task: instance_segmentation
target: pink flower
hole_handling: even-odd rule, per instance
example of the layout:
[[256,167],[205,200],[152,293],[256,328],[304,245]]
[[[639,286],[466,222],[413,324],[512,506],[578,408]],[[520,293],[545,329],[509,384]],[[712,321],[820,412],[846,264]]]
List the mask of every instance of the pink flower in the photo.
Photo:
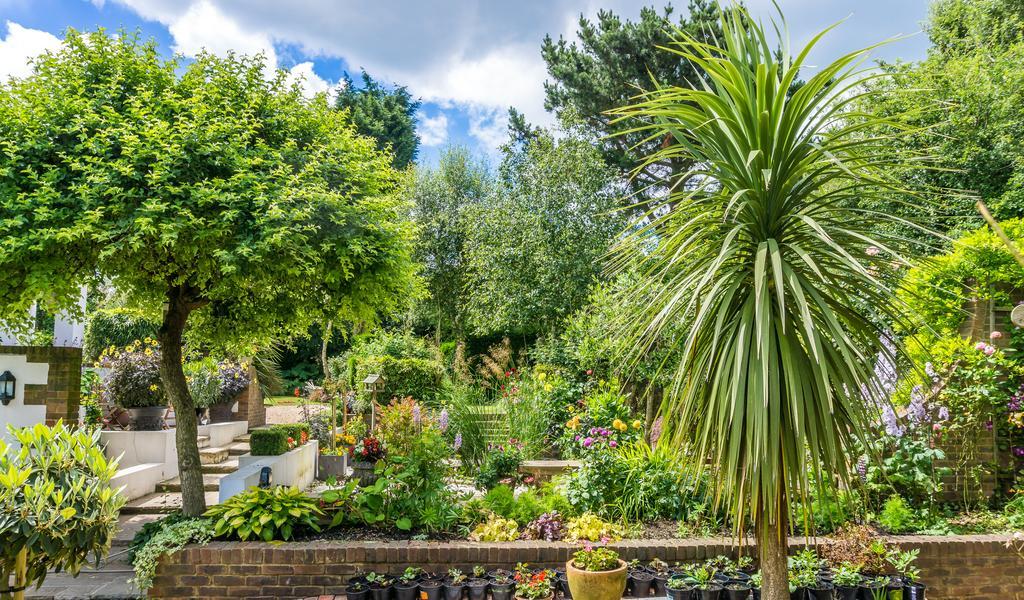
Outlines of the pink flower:
[[865,253],[869,256],[876,256],[880,253],[880,249],[874,246],[870,246],[866,248]]
[[617,447],[617,443],[615,440],[611,440],[610,442],[609,440],[609,446],[613,448]]
[[975,350],[983,351],[988,345],[987,343],[983,341],[979,341],[974,347]]
[[998,331],[992,331],[990,334],[990,338],[994,340],[995,339],[1001,339],[1003,336],[1002,332]]
[[988,345],[987,345],[983,351],[984,352],[986,356],[991,356],[996,352],[996,348],[994,346]]

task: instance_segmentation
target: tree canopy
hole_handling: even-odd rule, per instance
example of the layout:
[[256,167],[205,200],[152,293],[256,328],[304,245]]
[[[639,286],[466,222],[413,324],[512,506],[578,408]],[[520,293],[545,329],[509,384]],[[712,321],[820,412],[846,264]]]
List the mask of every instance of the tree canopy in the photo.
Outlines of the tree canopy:
[[108,280],[132,302],[160,314],[161,376],[177,412],[179,453],[186,513],[200,514],[203,502],[193,407],[181,369],[181,337],[186,331],[210,344],[253,347],[305,332],[311,323],[333,319],[373,321],[380,312],[396,309],[415,278],[411,254],[412,229],[396,191],[399,175],[391,168],[391,155],[376,150],[374,140],[357,134],[346,112],[335,110],[322,98],[310,101],[280,72],[268,80],[261,57],[201,55],[188,65],[161,58],[155,44],[126,31],[113,36],[102,30],[87,34],[70,30],[61,49],[40,57],[31,76],[0,88],[0,228],[0,269],[6,274],[0,302],[4,317],[20,315],[35,301],[54,311],[75,306],[81,285]]
[[420,140],[416,133],[416,112],[420,106],[420,101],[413,98],[405,86],[400,86],[390,89],[375,80],[364,70],[361,74],[361,86],[357,88],[349,75],[345,74],[336,99],[336,107],[351,110],[351,119],[358,132],[376,139],[378,150],[384,151],[389,148],[393,156],[392,163],[396,169],[403,169],[416,160]]
[[[705,75],[682,56],[662,51],[679,31],[701,41],[712,42],[720,36],[717,5],[713,0],[691,0],[687,14],[675,18],[674,8],[668,4],[661,13],[650,7],[643,8],[636,22],[625,20],[608,10],[599,11],[595,23],[581,16],[577,33],[580,42],[570,42],[560,37],[556,42],[549,36],[543,41],[542,52],[551,79],[545,82],[545,107],[559,116],[570,116],[582,120],[590,134],[597,139],[602,158],[621,174],[627,174],[641,164],[642,158],[653,155],[663,139],[649,139],[646,132],[625,132],[638,124],[632,120],[616,121],[607,111],[630,104],[641,91],[653,89],[657,85],[695,86]],[[634,182],[636,190],[663,183],[666,168],[679,173],[688,166],[674,155],[661,163],[646,165]]]

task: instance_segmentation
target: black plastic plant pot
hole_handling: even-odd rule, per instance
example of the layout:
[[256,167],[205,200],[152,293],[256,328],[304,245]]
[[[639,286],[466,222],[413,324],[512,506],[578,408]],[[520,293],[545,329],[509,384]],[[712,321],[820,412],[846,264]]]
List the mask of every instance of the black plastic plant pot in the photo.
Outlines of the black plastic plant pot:
[[668,574],[664,575],[655,575],[652,583],[655,597],[664,598],[666,595],[666,589],[668,578]]
[[751,578],[749,574],[742,571],[732,571],[726,574],[730,581],[731,582],[749,582]]
[[806,593],[809,600],[832,600],[834,587],[830,582],[820,582],[814,587],[806,588]]
[[445,600],[462,600],[464,588],[464,584],[453,584],[445,583],[443,586]]
[[399,582],[394,585],[396,600],[417,600],[419,593],[419,587],[417,583],[413,582],[406,584]]
[[670,600],[694,600],[694,590],[691,588],[684,588],[678,589],[666,588],[667,598]]
[[859,595],[859,600],[884,600],[886,594],[883,583],[872,581],[865,581],[858,587]]
[[795,590],[790,590],[790,600],[806,600],[807,596],[806,589],[798,586]]
[[[558,581],[560,591],[561,590],[563,597],[571,599],[573,596],[569,585],[567,575],[560,575]],[[493,594],[493,585],[492,587],[492,596]],[[496,597],[494,600],[498,600]]]
[[496,579],[499,576],[503,576],[510,579],[514,576],[512,572],[504,569],[496,569],[487,572],[487,578],[492,581]]
[[751,595],[752,600],[761,600],[761,589],[758,587],[752,588]]
[[437,579],[426,579],[420,582],[419,588],[422,594],[426,596],[426,600],[441,600],[443,587],[441,581]]
[[490,589],[492,600],[511,600],[513,597],[515,585],[512,581],[504,584],[494,583],[490,583]]
[[724,585],[728,583],[729,578],[725,573],[718,572],[713,575],[713,581],[724,587]]
[[646,598],[650,596],[651,592],[651,586],[654,578],[652,574],[645,571],[638,570],[631,573],[630,578],[632,590],[632,596],[638,598]]
[[858,596],[858,588],[855,586],[835,586],[834,590],[837,600],[857,600]]
[[365,586],[355,589],[351,586],[346,588],[346,594],[347,600],[367,600],[369,594],[369,590]]
[[918,582],[912,582],[914,583],[909,583],[904,586],[903,600],[925,600],[926,594],[926,586]]
[[475,578],[469,580],[466,586],[470,600],[486,600],[488,588],[488,581],[484,579]]
[[346,584],[349,586],[356,584],[361,584],[365,587],[369,587],[368,586],[365,575],[357,575],[348,579]]
[[389,585],[385,586],[381,585],[371,585],[370,590],[372,600],[391,600],[393,586]]
[[728,600],[747,600],[750,594],[751,589],[749,585],[743,582],[734,582],[726,585],[725,589]]
[[720,600],[724,588],[721,584],[713,583],[706,586],[698,588],[698,594],[699,600]]

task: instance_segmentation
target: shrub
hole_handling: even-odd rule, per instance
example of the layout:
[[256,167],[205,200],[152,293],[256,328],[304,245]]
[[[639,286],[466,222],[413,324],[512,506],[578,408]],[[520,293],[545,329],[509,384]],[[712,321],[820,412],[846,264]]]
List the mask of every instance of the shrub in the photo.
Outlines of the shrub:
[[428,411],[411,397],[406,397],[401,400],[393,400],[379,411],[377,423],[379,438],[390,455],[405,456],[410,452],[415,439],[423,427],[431,427],[432,421]]
[[593,513],[586,513],[580,516],[570,520],[567,524],[566,539],[572,543],[581,540],[596,541],[615,541],[623,538],[623,532],[620,527],[605,521]]
[[882,511],[878,517],[879,524],[891,533],[907,533],[916,530],[919,524],[919,520],[917,515],[901,496],[893,495],[886,501]]
[[613,570],[619,567],[619,557],[617,553],[609,548],[588,546],[574,553],[572,562],[574,567],[587,571],[597,572]]
[[91,314],[86,323],[83,336],[83,362],[89,363],[97,361],[105,349],[112,347],[124,347],[148,338],[156,338],[159,322],[150,321],[133,311],[113,308],[101,308]]
[[235,538],[245,541],[251,538],[264,541],[289,541],[298,529],[321,530],[317,519],[324,514],[318,506],[318,501],[294,487],[273,486],[269,488],[252,488],[210,508],[204,516],[213,519],[215,536],[221,538]]
[[49,571],[58,570],[76,575],[92,554],[97,561],[107,553],[117,527],[117,515],[125,499],[109,484],[117,469],[116,461],[108,461],[101,446],[99,430],[72,429],[59,422],[51,428],[41,424],[22,429],[7,428],[19,447],[9,446],[0,436],[0,584],[8,584],[8,574],[15,573],[21,556],[22,579],[29,585],[41,585]]
[[424,340],[407,333],[376,332],[372,335],[357,339],[350,350],[341,356],[328,360],[328,370],[334,379],[347,381],[350,389],[358,390],[357,394],[363,401],[367,401],[367,393],[363,392],[361,383],[366,376],[372,373],[383,375],[385,379],[383,401],[390,398],[411,396],[415,399],[428,404],[435,403],[444,372],[439,353]]
[[197,408],[206,408],[218,403],[220,399],[220,382],[217,370],[217,362],[212,358],[207,357],[199,360],[190,361],[184,364],[183,367],[190,394]]
[[565,526],[562,516],[557,512],[551,512],[542,514],[528,524],[524,529],[522,535],[524,539],[534,540],[557,541],[563,539],[565,532]]
[[137,408],[165,406],[167,401],[159,371],[160,352],[157,343],[151,339],[141,343],[129,345],[122,350],[109,349],[101,356],[100,364],[111,369],[104,383],[104,394],[122,408]]
[[469,468],[476,468],[480,466],[488,452],[488,446],[482,422],[479,416],[480,407],[484,402],[483,390],[478,387],[456,382],[447,381],[442,388],[442,402],[449,417],[450,424],[446,434],[452,440],[457,434],[462,443],[458,450],[463,465]]
[[277,427],[270,427],[268,428],[254,429],[250,435],[250,453],[254,456],[275,456],[283,454],[288,451],[287,433],[284,429]]
[[136,548],[130,559],[135,573],[131,583],[144,592],[150,588],[159,561],[162,556],[174,554],[188,544],[204,544],[210,540],[213,535],[213,527],[210,521],[204,518],[185,518],[177,517],[173,519],[167,518],[148,524],[144,528],[153,526],[151,535],[137,548],[134,539],[132,548]]
[[497,485],[486,493],[483,498],[483,504],[485,508],[502,517],[510,519],[515,508],[515,502],[514,491],[508,485]]
[[511,440],[507,443],[490,447],[479,470],[476,480],[477,487],[488,490],[496,486],[503,480],[516,477],[523,458],[522,447],[515,441]]
[[478,525],[469,536],[469,540],[486,542],[507,541],[513,541],[518,539],[519,533],[518,526],[516,522],[510,519],[506,519],[496,515],[492,515],[492,517],[485,522]]

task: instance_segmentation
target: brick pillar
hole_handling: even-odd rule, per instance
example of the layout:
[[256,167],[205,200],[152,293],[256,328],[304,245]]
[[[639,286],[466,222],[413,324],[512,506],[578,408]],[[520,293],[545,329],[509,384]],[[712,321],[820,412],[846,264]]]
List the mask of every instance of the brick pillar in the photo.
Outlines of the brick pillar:
[[266,411],[255,368],[250,364],[249,370],[250,382],[248,388],[237,397],[238,409],[235,414],[237,420],[244,420],[248,422],[250,429],[262,426],[266,424]]

